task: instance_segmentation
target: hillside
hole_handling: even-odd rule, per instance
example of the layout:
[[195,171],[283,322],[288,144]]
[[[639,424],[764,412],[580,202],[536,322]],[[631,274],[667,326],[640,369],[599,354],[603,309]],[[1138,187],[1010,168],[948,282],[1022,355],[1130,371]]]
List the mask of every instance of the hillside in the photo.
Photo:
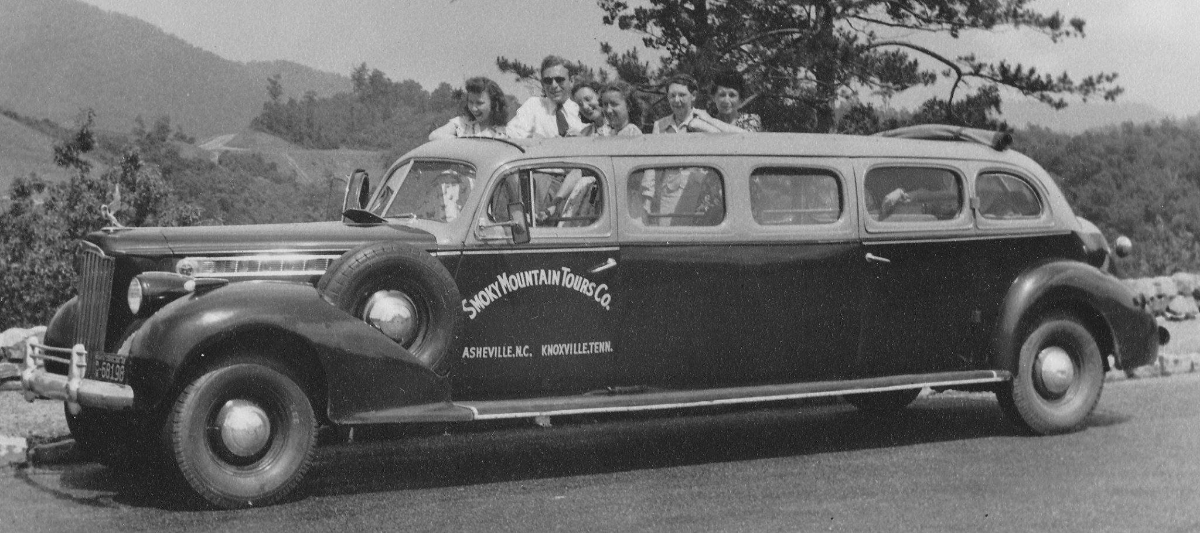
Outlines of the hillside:
[[375,151],[342,149],[332,150],[316,150],[299,147],[277,137],[257,131],[246,130],[239,133],[221,135],[208,140],[200,145],[199,149],[206,151],[214,162],[218,160],[221,154],[228,152],[260,155],[265,161],[276,164],[280,170],[294,172],[299,181],[306,183],[325,183],[331,178],[340,178],[348,175],[357,168],[366,169],[374,177],[379,177],[384,170],[380,152]]
[[279,73],[287,96],[300,97],[309,90],[325,96],[350,89],[349,78],[283,61],[244,63],[227,60],[166,33],[149,23],[121,14],[108,12],[75,0],[0,0],[0,73],[0,105],[27,116],[44,117],[68,125],[83,106],[96,109],[98,128],[129,132],[134,118],[140,115],[149,122],[159,115],[167,115],[189,135],[204,137],[244,129],[266,101],[266,77]]
[[1031,125],[1050,129],[1057,132],[1071,134],[1114,126],[1127,122],[1140,123],[1156,123],[1165,118],[1170,118],[1167,114],[1149,105],[1137,103],[1123,102],[1111,103],[1107,102],[1075,103],[1061,110],[1055,110],[1049,106],[1036,101],[1013,98],[1002,103],[1002,117],[1012,128],[1023,129]]

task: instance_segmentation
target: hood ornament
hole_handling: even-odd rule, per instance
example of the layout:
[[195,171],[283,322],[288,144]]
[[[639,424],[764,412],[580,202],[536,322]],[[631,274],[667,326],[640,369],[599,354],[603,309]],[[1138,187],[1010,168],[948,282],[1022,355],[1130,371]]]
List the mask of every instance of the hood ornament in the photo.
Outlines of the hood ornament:
[[115,215],[119,211],[125,207],[121,202],[121,197],[119,184],[114,184],[113,201],[108,204],[101,204],[100,209],[101,214],[112,225],[108,228],[124,228],[125,226],[119,222]]

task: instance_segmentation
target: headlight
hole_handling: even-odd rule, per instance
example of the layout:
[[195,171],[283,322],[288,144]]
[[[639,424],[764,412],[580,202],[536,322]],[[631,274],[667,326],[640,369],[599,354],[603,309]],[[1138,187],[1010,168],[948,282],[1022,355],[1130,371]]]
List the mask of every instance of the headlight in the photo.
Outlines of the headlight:
[[127,301],[131,312],[135,315],[137,315],[141,307],[143,296],[143,291],[141,283],[136,276],[130,283],[127,292]]
[[127,299],[130,310],[134,315],[148,315],[175,299],[193,292],[196,288],[193,278],[173,273],[152,271],[143,273],[136,276],[131,280],[127,293]]

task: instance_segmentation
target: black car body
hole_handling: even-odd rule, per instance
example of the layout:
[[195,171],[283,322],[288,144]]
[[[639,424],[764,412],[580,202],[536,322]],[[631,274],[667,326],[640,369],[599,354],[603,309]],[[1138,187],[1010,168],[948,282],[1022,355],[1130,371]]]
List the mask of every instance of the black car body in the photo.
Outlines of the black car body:
[[[1137,298],[1106,270],[1112,252],[1094,226],[1077,218],[1052,180],[1037,164],[982,132],[949,128],[919,128],[882,137],[788,134],[693,135],[508,141],[469,138],[428,143],[397,160],[367,202],[338,222],[205,228],[115,228],[90,235],[81,247],[79,295],[59,310],[23,376],[28,395],[66,400],[73,432],[96,453],[130,448],[122,432],[149,430],[197,492],[221,507],[266,503],[288,494],[306,470],[314,426],[476,420],[675,408],[841,395],[865,410],[903,408],[924,387],[994,390],[1019,427],[1041,434],[1078,429],[1098,399],[1104,369],[1140,366],[1155,359],[1159,337],[1155,322]],[[271,393],[246,392],[249,379],[271,383]],[[135,289],[140,298],[136,314],[127,302]]]

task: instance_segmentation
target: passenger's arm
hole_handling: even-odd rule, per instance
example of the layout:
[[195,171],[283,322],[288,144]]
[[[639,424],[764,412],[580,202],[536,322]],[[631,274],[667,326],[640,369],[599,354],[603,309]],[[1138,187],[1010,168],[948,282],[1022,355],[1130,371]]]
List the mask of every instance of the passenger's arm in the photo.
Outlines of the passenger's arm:
[[455,117],[451,119],[444,125],[432,131],[429,135],[429,140],[432,141],[458,137],[461,130],[461,117]]

